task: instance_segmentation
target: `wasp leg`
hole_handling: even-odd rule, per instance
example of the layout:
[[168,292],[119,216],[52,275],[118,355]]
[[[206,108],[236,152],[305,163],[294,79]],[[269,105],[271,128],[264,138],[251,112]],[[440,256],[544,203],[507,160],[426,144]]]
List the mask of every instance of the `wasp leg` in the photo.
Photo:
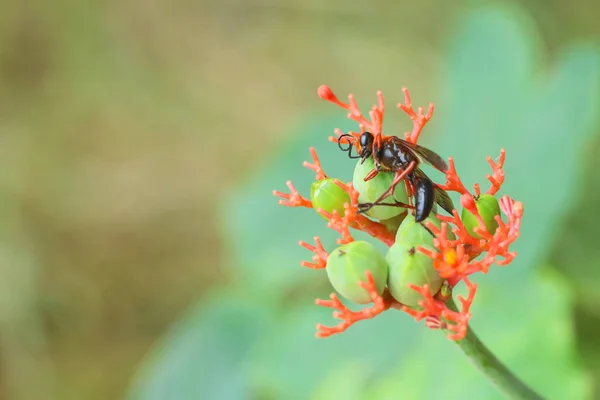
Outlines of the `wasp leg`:
[[436,236],[433,231],[431,231],[422,221],[420,224],[431,236],[435,238]]
[[416,166],[416,163],[413,159],[408,165],[402,172],[397,172],[395,177],[392,183],[388,189],[376,200],[373,203],[380,205],[384,199],[390,196],[394,192],[395,188],[401,181],[405,179],[408,175]]
[[358,206],[358,210],[360,213],[364,213],[370,210],[372,207],[377,206],[385,206],[396,207],[409,208],[411,209],[415,207],[402,202],[396,201],[393,203],[379,203],[375,202],[369,203],[359,203]]
[[365,182],[370,180],[374,178],[379,172],[380,171],[376,168],[374,168],[365,176],[364,180]]

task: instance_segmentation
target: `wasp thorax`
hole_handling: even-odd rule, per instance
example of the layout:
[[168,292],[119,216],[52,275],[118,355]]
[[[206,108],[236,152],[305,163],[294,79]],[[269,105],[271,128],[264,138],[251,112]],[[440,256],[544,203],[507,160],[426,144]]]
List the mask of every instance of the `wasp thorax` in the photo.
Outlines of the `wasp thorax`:
[[379,294],[383,293],[386,283],[388,272],[388,267],[385,259],[381,253],[370,243],[363,241],[356,241],[341,246],[331,252],[327,260],[326,270],[329,280],[336,291],[346,299],[359,304],[365,304],[372,301],[369,292],[358,283],[361,282],[367,282],[367,277],[366,272],[369,271],[372,275],[374,279],[376,288]]
[[410,154],[403,150],[401,146],[398,142],[391,140],[385,140],[378,154],[379,158],[382,168],[392,171],[397,171],[398,169],[406,167],[414,158]]

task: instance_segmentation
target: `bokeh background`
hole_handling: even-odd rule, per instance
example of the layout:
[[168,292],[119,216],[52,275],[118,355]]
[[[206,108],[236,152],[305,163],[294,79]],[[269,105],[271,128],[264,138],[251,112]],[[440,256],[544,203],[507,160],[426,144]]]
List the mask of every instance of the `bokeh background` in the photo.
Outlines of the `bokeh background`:
[[8,400],[51,399],[393,399],[460,398],[501,399],[446,338],[396,312],[357,325],[341,336],[320,341],[313,337],[316,322],[333,323],[330,312],[312,305],[331,291],[322,273],[300,269],[297,262],[310,256],[295,243],[320,234],[330,249],[336,239],[312,210],[282,209],[270,193],[290,178],[306,194],[313,174],[301,166],[311,144],[318,148],[329,174],[349,179],[353,166],[327,139],[335,127],[353,129],[342,111],[316,97],[316,87],[327,82],[341,97],[354,92],[363,108],[370,107],[379,88],[388,99],[388,130],[408,131],[410,121],[392,106],[401,99],[401,87],[408,86],[417,105],[436,102],[437,111],[422,140],[443,154],[454,156],[467,182],[484,181],[487,155],[495,157],[502,146],[508,148],[506,193],[524,201],[527,215],[517,263],[481,278],[472,326],[495,353],[549,399],[600,399],[600,253],[596,204],[600,201],[600,131],[598,123],[600,88],[600,4],[592,0],[557,1],[462,1],[374,2],[259,0],[25,2],[0,0],[0,398]]

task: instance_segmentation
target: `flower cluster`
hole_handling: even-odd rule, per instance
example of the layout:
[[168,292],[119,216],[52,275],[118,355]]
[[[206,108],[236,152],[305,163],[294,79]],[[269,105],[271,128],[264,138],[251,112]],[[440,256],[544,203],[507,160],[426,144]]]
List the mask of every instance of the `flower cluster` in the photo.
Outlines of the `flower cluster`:
[[[329,253],[323,246],[318,236],[314,238],[314,245],[301,241],[300,245],[314,253],[311,261],[302,262],[303,266],[314,269],[330,268],[328,264],[343,265],[337,269],[352,268],[361,272],[366,280],[355,282],[354,288],[347,289],[347,278],[341,285],[336,278],[337,271],[327,271],[335,290],[350,301],[373,304],[359,311],[353,311],[342,303],[337,294],[332,294],[328,300],[317,299],[315,304],[334,309],[334,317],[342,321],[332,328],[317,324],[317,337],[325,337],[342,332],[358,321],[371,318],[391,308],[404,311],[419,321],[425,318],[427,326],[433,329],[444,329],[451,340],[460,340],[466,335],[471,314],[470,309],[478,287],[468,279],[474,273],[486,273],[493,264],[501,266],[509,264],[517,254],[508,249],[518,237],[524,205],[504,195],[498,201],[495,197],[504,181],[504,148],[496,162],[487,157],[493,173],[486,175],[491,187],[483,194],[479,185],[475,185],[473,193],[469,192],[458,176],[453,158],[449,158],[445,184],[436,186],[443,191],[460,193],[461,214],[455,208],[450,216],[435,213],[420,224],[409,221],[415,188],[405,181],[408,205],[393,218],[382,220],[359,212],[360,189],[356,186],[364,180],[345,183],[328,177],[324,172],[315,150],[311,147],[312,162],[303,165],[315,172],[317,181],[313,186],[310,199],[302,196],[290,181],[286,182],[291,193],[273,191],[280,198],[279,203],[286,206],[313,208],[327,220],[327,226],[341,234],[338,243],[341,247]],[[327,86],[323,85],[317,90],[320,97],[346,110],[349,118],[357,122],[360,129],[344,133],[335,128],[335,136],[328,138],[333,142],[361,150],[360,137],[365,132],[373,133],[376,146],[390,136],[383,135],[384,103],[382,92],[377,92],[378,103],[370,110],[367,118],[359,109],[353,95],[348,95],[348,103],[340,101]],[[370,255],[359,264],[351,256],[359,251],[358,246],[346,247],[355,242],[350,229],[363,231],[391,248],[386,260],[375,263]],[[434,107],[431,103],[426,113],[422,107],[414,111],[408,91],[404,88],[404,102],[396,106],[412,119],[412,131],[404,133],[404,140],[416,145],[423,129],[433,115]],[[468,291],[467,297],[458,296],[459,304],[456,308],[451,300],[453,288],[460,282],[464,283]],[[410,268],[430,268],[427,281],[409,279]],[[391,281],[393,268],[401,268],[401,287]],[[383,173],[374,168],[370,173],[359,175],[367,181]],[[426,229],[430,237],[413,229]],[[391,252],[396,247],[406,250]],[[410,303],[415,295],[419,300]]]

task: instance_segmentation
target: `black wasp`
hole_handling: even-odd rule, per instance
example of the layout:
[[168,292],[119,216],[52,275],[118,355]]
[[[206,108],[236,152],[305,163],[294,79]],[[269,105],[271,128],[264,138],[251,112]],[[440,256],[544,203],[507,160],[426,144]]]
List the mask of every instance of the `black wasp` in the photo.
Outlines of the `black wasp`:
[[[352,135],[344,134],[338,138],[338,145],[342,151],[348,151],[348,156],[355,159],[360,158],[362,163],[372,155],[374,161],[375,169],[365,177],[365,181],[371,179],[380,171],[396,172],[396,176],[389,189],[385,192],[375,201],[371,203],[362,203],[358,205],[360,211],[364,212],[377,205],[396,206],[410,208],[414,208],[415,222],[421,222],[429,216],[435,202],[448,212],[452,213],[454,206],[452,200],[445,191],[441,189],[418,167],[421,159],[442,172],[446,172],[448,167],[445,161],[436,153],[424,147],[393,136],[384,137],[377,143],[373,134],[369,132],[363,132],[359,138],[360,150],[358,155],[352,155],[353,142],[357,139]],[[395,188],[404,178],[409,182],[414,196],[414,207],[398,202],[390,204],[381,202],[392,194]],[[341,142],[344,137],[346,143]],[[343,147],[343,143],[349,146]]]

